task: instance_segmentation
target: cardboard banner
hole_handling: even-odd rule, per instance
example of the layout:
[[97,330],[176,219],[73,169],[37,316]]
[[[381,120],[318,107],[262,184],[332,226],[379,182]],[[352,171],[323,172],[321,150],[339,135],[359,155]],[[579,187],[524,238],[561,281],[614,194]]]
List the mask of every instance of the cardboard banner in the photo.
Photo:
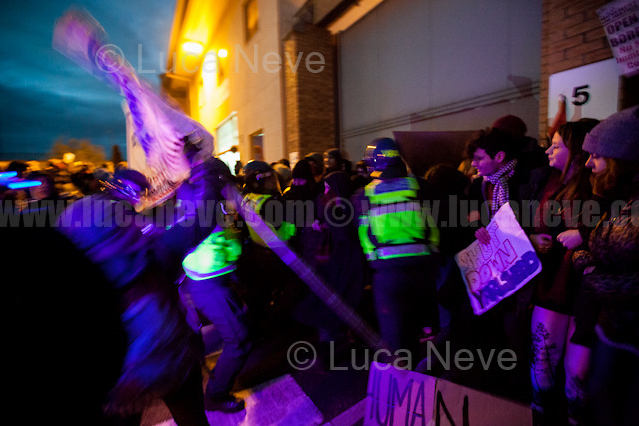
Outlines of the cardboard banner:
[[500,208],[486,227],[491,237],[490,243],[485,245],[476,240],[465,249],[455,255],[455,259],[459,267],[475,314],[480,315],[493,307],[505,298],[511,295],[521,288],[540,272],[542,267],[540,262],[530,241],[517,221],[510,206],[507,202]]
[[629,77],[639,73],[639,0],[620,0],[609,3],[596,11],[598,15],[607,37],[617,64],[621,67],[621,74]]
[[465,425],[508,426],[515,425],[532,426],[532,414],[530,408],[518,403],[465,387],[430,376],[406,370],[402,370],[387,364],[372,362],[370,371],[367,390],[366,407],[363,424],[367,426],[390,425]]

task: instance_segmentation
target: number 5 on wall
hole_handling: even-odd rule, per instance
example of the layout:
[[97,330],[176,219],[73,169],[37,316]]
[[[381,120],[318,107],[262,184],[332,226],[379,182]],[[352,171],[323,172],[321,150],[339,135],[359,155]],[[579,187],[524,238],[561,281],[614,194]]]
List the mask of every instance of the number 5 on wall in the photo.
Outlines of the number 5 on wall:
[[619,68],[614,58],[552,74],[549,78],[548,105],[547,118],[550,125],[559,111],[560,103],[552,102],[562,94],[568,98],[565,105],[567,109],[566,118],[569,122],[584,117],[595,118],[601,120],[606,118],[617,111],[618,107],[619,79]]
[[583,105],[588,102],[591,94],[583,89],[589,89],[589,85],[583,85],[581,86],[574,87],[572,97],[576,99],[571,102],[575,105],[579,106]]

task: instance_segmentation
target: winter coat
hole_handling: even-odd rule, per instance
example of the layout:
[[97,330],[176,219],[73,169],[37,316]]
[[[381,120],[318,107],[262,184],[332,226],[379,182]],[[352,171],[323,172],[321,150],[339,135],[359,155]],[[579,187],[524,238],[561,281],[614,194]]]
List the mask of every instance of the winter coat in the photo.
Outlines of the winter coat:
[[582,271],[589,266],[595,266],[593,271],[583,276],[583,285],[597,297],[602,305],[598,323],[598,335],[611,343],[620,345],[639,354],[639,184],[635,178],[633,194],[618,212],[607,213],[591,233],[589,244],[589,251],[578,251],[573,258],[577,270]]

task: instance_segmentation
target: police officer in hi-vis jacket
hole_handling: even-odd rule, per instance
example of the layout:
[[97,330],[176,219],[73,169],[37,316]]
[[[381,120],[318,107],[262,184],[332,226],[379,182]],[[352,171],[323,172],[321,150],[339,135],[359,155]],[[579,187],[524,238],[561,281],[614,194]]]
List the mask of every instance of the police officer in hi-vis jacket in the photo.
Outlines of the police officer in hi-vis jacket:
[[[374,170],[371,176],[375,179],[365,187],[362,212],[359,218],[359,238],[373,272],[372,287],[375,309],[383,339],[393,354],[405,358],[405,354],[398,354],[400,349],[409,351],[416,357],[420,333],[425,324],[425,314],[429,289],[434,288],[437,269],[436,257],[439,233],[429,212],[419,198],[419,184],[415,178],[409,177],[395,140],[388,138],[373,140],[374,149],[369,160]],[[409,367],[414,366],[417,360],[413,359]]]

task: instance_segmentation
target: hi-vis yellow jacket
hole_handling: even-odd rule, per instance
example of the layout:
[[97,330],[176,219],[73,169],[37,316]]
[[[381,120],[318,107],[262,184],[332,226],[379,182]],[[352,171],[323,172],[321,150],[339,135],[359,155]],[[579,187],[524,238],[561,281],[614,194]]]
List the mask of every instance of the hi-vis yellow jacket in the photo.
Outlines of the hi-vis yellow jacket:
[[[282,216],[280,219],[282,219],[280,226],[276,227],[269,220],[265,220],[265,222],[270,229],[277,235],[280,240],[286,241],[295,235],[296,229],[294,224],[284,221],[284,208],[281,212]],[[260,215],[263,206],[272,196],[268,194],[249,193],[243,200],[243,204],[248,204],[253,211]],[[262,239],[252,228],[248,223],[248,228],[251,240],[260,245],[266,247],[267,245]]]
[[194,280],[203,280],[223,275],[231,272],[236,269],[236,262],[240,255],[242,250],[242,246],[237,233],[230,228],[225,228],[218,232],[213,232],[190,253],[185,258],[182,263],[185,272],[188,277]]
[[424,208],[417,198],[418,182],[409,176],[385,180],[375,180],[365,187],[365,195],[368,202],[368,209],[363,211],[359,219],[359,226],[358,230],[360,241],[368,260],[372,261],[430,255],[437,247],[439,243],[439,232],[429,211]]

